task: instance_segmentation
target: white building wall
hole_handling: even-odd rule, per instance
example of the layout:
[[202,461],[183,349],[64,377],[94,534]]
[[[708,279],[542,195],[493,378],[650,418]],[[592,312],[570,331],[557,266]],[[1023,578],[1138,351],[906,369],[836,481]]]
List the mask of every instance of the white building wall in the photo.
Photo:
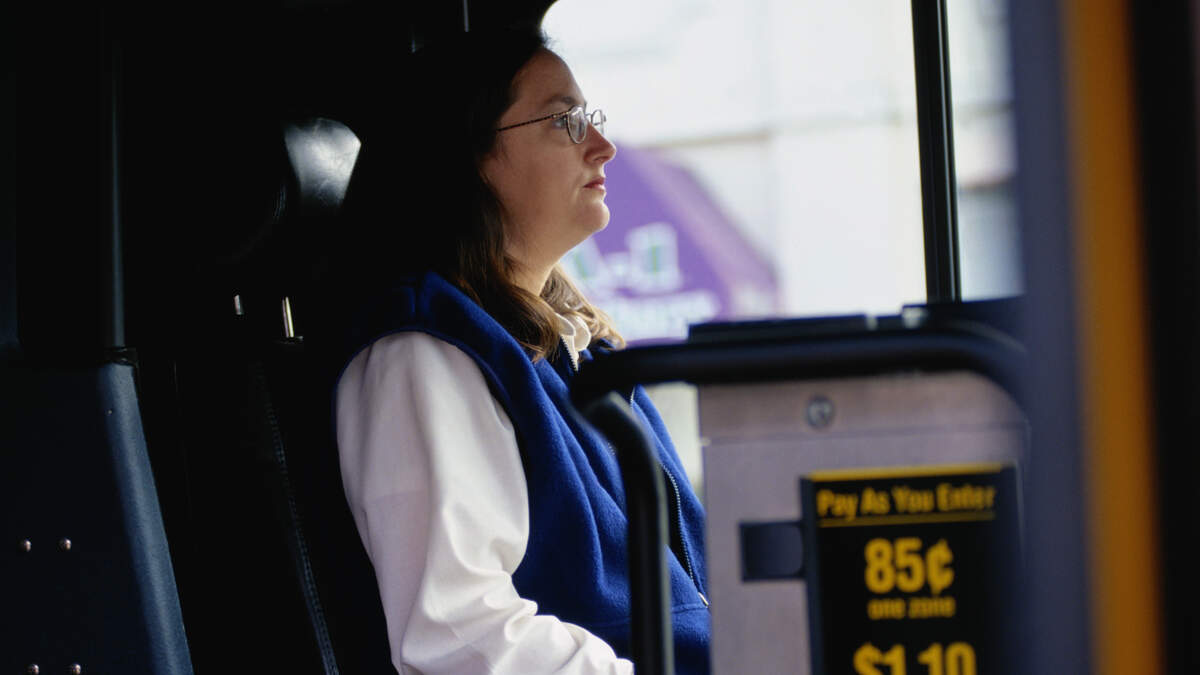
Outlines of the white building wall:
[[[893,313],[904,303],[924,300],[923,250],[909,3],[890,0],[748,0],[738,3],[715,0],[614,0],[600,5],[582,0],[559,0],[548,13],[545,26],[591,101],[610,115],[609,133],[617,142],[659,148],[694,172],[757,248],[773,257],[782,282],[783,314]],[[973,200],[970,190],[1003,184],[1012,174],[1003,3],[998,0],[953,0],[949,11],[958,172],[964,195],[960,208],[967,294],[982,296],[1018,292],[1011,209],[997,208],[995,198]]]

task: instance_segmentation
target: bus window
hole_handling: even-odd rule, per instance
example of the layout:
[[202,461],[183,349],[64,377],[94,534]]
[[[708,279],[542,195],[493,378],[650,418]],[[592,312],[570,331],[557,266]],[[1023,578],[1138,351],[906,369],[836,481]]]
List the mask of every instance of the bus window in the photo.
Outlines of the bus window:
[[1013,178],[1015,166],[1007,31],[1008,17],[1004,0],[974,0],[970,2],[947,2],[947,16],[957,182],[959,247],[963,298],[968,300],[1016,295],[1022,291]]
[[[924,302],[926,294],[911,14],[908,3],[878,0],[831,3],[821,0],[760,0],[736,4],[712,0],[614,1],[602,7],[580,0],[559,0],[548,11],[543,26],[576,75],[590,104],[608,113],[607,133],[619,149],[608,170],[609,227],[570,253],[564,263],[596,304],[612,314],[618,328],[632,343],[685,337],[689,323],[772,316],[897,313],[903,304]],[[701,482],[695,389],[672,383],[649,388],[699,492]]]
[[610,225],[567,257],[568,268],[631,341],[684,337],[688,323],[755,317],[897,312],[903,304],[925,301],[925,286],[911,20],[908,4],[882,0],[830,3],[823,0],[760,0],[736,4],[711,0],[615,1],[601,6],[580,0],[558,0],[546,15],[544,27],[574,72],[591,104],[608,113],[607,133],[620,150],[608,170]]

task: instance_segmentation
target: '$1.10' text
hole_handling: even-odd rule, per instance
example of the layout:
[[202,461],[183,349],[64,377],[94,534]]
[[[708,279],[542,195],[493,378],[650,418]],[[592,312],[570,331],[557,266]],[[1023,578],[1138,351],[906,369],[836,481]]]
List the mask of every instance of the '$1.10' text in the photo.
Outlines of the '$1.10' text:
[[[917,655],[917,662],[926,667],[926,675],[977,675],[975,650],[966,642],[955,642],[945,647],[940,643],[934,643]],[[904,645],[894,645],[885,652],[870,643],[866,643],[857,649],[853,657],[853,663],[856,675],[906,675],[906,659]]]

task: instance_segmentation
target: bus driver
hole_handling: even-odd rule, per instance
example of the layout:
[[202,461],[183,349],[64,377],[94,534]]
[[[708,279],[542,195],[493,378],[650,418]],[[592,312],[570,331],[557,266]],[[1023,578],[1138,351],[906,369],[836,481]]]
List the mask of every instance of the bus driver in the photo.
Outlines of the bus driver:
[[[568,66],[548,48],[541,31],[510,29],[451,38],[414,55],[412,98],[405,99],[391,145],[396,157],[387,187],[389,202],[404,210],[398,215],[373,210],[375,228],[362,238],[361,273],[372,282],[349,326],[344,369],[336,385],[337,440],[345,492],[378,581],[394,664],[401,673],[447,674],[496,673],[630,673],[629,591],[624,495],[614,455],[606,441],[572,415],[567,388],[581,361],[623,343],[605,315],[588,303],[557,264],[564,253],[608,224],[604,169],[617,150],[603,134],[604,114],[589,107]],[[635,411],[654,431],[672,499],[673,551],[669,559],[677,671],[682,675],[708,673],[709,626],[702,545],[703,513],[657,412],[640,386],[630,395]]]

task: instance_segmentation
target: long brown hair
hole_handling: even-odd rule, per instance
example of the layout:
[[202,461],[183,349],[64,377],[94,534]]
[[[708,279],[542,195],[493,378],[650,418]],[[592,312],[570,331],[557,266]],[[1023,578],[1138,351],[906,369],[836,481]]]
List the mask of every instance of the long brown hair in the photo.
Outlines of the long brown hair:
[[516,262],[506,252],[502,204],[481,174],[481,161],[495,148],[497,122],[515,99],[515,75],[541,50],[549,51],[545,34],[531,26],[467,33],[430,44],[414,55],[408,80],[413,94],[382,126],[381,137],[391,134],[392,151],[402,158],[391,174],[403,196],[403,219],[416,225],[389,230],[385,222],[377,225],[391,233],[392,243],[383,245],[381,265],[435,270],[480,305],[522,344],[534,360],[553,356],[561,342],[558,315],[580,317],[588,327],[594,340],[604,339],[617,348],[625,345],[608,316],[589,302],[558,264],[537,297],[515,284]]

